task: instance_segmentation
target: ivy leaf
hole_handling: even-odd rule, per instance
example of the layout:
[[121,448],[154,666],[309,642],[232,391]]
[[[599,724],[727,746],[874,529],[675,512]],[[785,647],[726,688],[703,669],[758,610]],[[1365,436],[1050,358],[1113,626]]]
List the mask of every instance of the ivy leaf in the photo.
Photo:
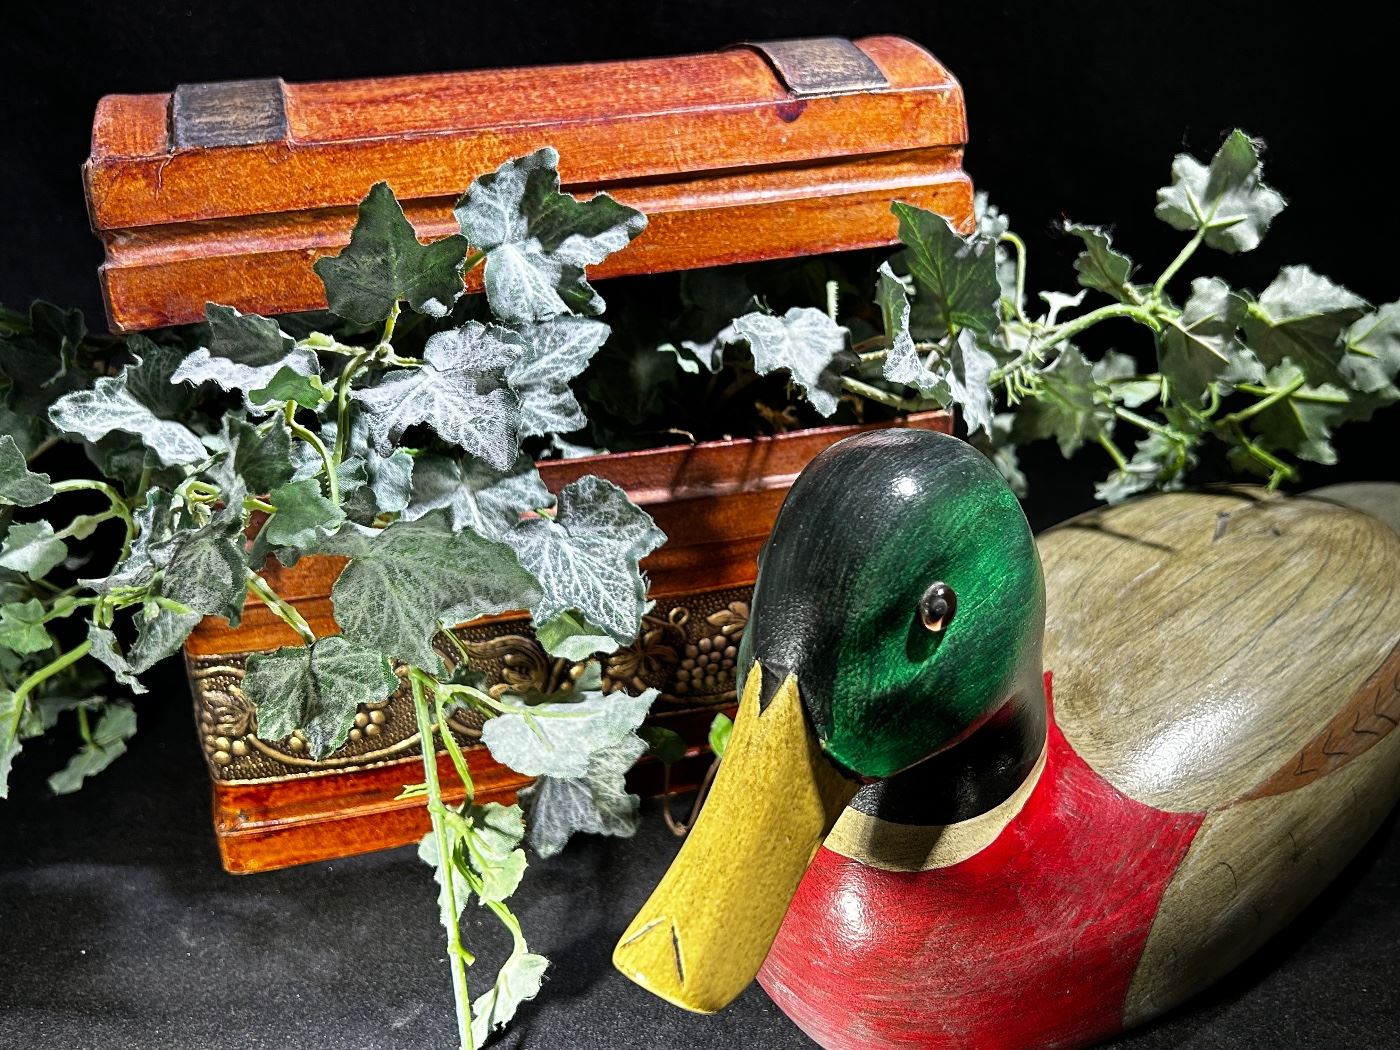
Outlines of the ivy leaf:
[[470,822],[467,836],[470,847],[465,851],[468,862],[481,881],[480,897],[483,902],[490,901],[501,902],[510,897],[518,886],[526,866],[526,855],[519,847],[525,833],[524,818],[519,804],[507,806],[488,801],[484,806],[471,805],[464,815]]
[[1079,306],[1087,293],[1087,289],[1082,289],[1075,295],[1051,291],[1043,291],[1039,293],[1040,297],[1047,305],[1047,311],[1040,323],[1048,327],[1056,324],[1061,311]]
[[[430,830],[419,841],[417,851],[418,859],[433,870],[434,880],[439,886],[438,902],[443,925],[458,921],[473,892],[462,870],[467,867],[463,860],[460,838],[454,842],[453,856],[446,865],[441,864],[436,832]],[[444,888],[443,873],[450,873],[454,892],[455,914],[450,913]],[[418,785],[422,792],[426,794],[426,785]]]
[[663,727],[643,725],[637,732],[647,746],[647,752],[650,756],[666,766],[674,765],[686,756],[687,746],[683,738],[674,731]]
[[44,503],[54,495],[49,476],[43,473],[32,472],[28,469],[26,456],[10,434],[0,435],[0,505],[30,507]]
[[582,202],[560,191],[557,151],[548,147],[506,162],[493,173],[477,178],[453,210],[469,243],[486,254],[484,284],[491,310],[501,319],[516,324],[544,320],[570,311],[593,316],[602,312],[604,302],[585,279],[585,270],[626,245],[646,227],[645,216],[602,193]]
[[1102,388],[1095,378],[1092,366],[1086,361],[1076,346],[1066,345],[1052,364],[1040,373],[1043,394],[1017,414],[1017,426],[1034,438],[1055,437],[1063,456],[1070,458],[1085,442],[1111,433],[1114,421],[1111,393]]
[[305,734],[311,755],[320,759],[342,745],[347,738],[360,704],[382,701],[397,689],[399,682],[383,653],[354,644],[341,634],[318,639],[311,645],[284,647],[274,652],[250,655],[241,689],[257,710],[258,734],[268,739],[280,739],[299,729]]
[[440,619],[467,620],[517,609],[531,601],[537,592],[534,582],[508,545],[467,531],[453,532],[445,511],[435,511],[415,520],[396,522],[379,531],[348,525],[320,546],[323,552],[351,557],[332,588],[332,601],[336,619],[348,640],[422,667],[434,667],[439,662],[430,645]]
[[92,376],[91,370],[79,362],[79,352],[87,331],[81,311],[62,309],[40,300],[31,305],[28,316],[28,330],[0,340],[0,375],[9,380],[9,389],[3,392],[0,421],[26,453],[31,452],[44,435],[48,407],[61,395],[86,386]]
[[628,733],[616,742],[597,751],[589,757],[584,775],[565,779],[546,775],[518,793],[528,808],[529,843],[544,859],[557,855],[576,832],[630,838],[639,825],[640,799],[626,790],[625,774],[647,749],[646,743],[636,735]]
[[150,338],[137,334],[126,336],[126,349],[134,360],[121,371],[127,388],[136,399],[163,418],[180,418],[192,408],[196,401],[196,391],[175,381],[173,377],[185,356],[181,350],[153,342]]
[[959,405],[969,432],[990,431],[994,414],[995,392],[991,384],[991,377],[998,364],[997,357],[983,345],[974,332],[963,328],[958,333],[946,356],[947,364],[944,378],[953,400]]
[[733,720],[721,713],[715,715],[708,733],[708,742],[716,758],[723,758],[733,731]]
[[135,693],[139,694],[147,692],[147,688],[140,682],[119,646],[116,636],[112,631],[88,621],[87,638],[91,644],[90,655],[109,668],[118,682],[128,686]]
[[551,656],[577,662],[585,659],[597,653],[611,653],[617,650],[619,643],[605,631],[573,611],[566,611],[534,626],[534,633],[537,641]]
[[1201,401],[1213,383],[1223,382],[1231,386],[1243,382],[1259,382],[1265,372],[1257,357],[1239,341],[1238,332],[1248,310],[1248,303],[1218,278],[1197,278],[1191,285],[1192,291],[1179,317],[1166,316],[1166,326],[1158,338],[1159,369],[1170,378],[1173,391],[1185,400]]
[[376,183],[359,205],[357,221],[348,246],[337,256],[319,258],[313,266],[325,286],[330,311],[359,325],[373,325],[386,320],[397,302],[407,302],[415,311],[442,318],[464,291],[461,272],[468,248],[466,239],[457,234],[422,245],[387,182]]
[[184,613],[166,609],[160,609],[157,605],[155,615],[144,619],[138,618],[138,633],[127,654],[127,660],[131,673],[140,675],[164,659],[176,653],[194,628],[203,619],[203,614],[193,611]]
[[1345,332],[1343,339],[1346,351],[1340,366],[1341,373],[1351,386],[1364,393],[1382,392],[1393,383],[1400,368],[1400,301],[1386,305],[1354,322]]
[[300,551],[309,550],[318,540],[334,532],[346,518],[342,509],[322,494],[320,480],[306,479],[284,485],[271,494],[270,501],[277,508],[263,528],[269,542],[275,546],[290,547]]
[[539,581],[540,597],[532,607],[535,622],[544,622],[572,609],[621,644],[632,642],[639,630],[645,599],[645,585],[638,562],[666,540],[645,511],[631,503],[623,489],[590,474],[567,485],[558,496],[558,511],[553,519],[543,517],[520,521],[504,538],[515,549],[523,566]]
[[[731,323],[734,318],[754,310],[759,305],[752,293],[741,269],[726,267],[684,271],[680,279],[680,292],[684,313],[677,327],[692,338],[682,338],[679,345],[710,373],[716,373],[723,366],[724,349],[740,340]],[[676,351],[677,359],[684,365],[684,358]]]
[[23,700],[15,695],[10,689],[0,686],[0,799],[8,799],[8,781],[14,758],[18,756],[21,748],[21,737],[20,728],[26,716],[26,706]]
[[248,398],[251,404],[262,406],[270,402],[293,402],[304,408],[315,410],[323,403],[333,399],[334,395],[323,383],[318,375],[305,375],[285,365],[275,373],[266,386],[250,391]]
[[79,390],[60,397],[49,409],[49,417],[54,426],[62,432],[78,434],[90,442],[97,442],[114,431],[133,435],[167,467],[201,463],[209,456],[198,436],[182,424],[160,418],[127,387],[132,374],[140,371],[141,363],[139,359],[116,376],[96,378],[91,389]]
[[998,282],[994,242],[980,237],[966,239],[959,235],[941,215],[897,201],[891,207],[899,222],[899,239],[907,248],[899,256],[916,282],[916,297],[929,306],[943,328],[950,333],[963,328],[989,333],[997,327],[1001,290]]
[[824,416],[831,416],[838,406],[841,387],[839,374],[855,364],[855,356],[846,350],[847,330],[834,322],[823,310],[810,307],[792,307],[781,317],[759,312],[748,314],[734,320],[735,332],[751,346],[756,372],[766,375],[777,369],[786,369],[800,386],[809,403]]
[[91,742],[86,742],[63,769],[48,777],[48,785],[56,795],[77,792],[85,779],[104,770],[126,751],[126,743],[135,733],[137,726],[135,710],[128,704],[120,701],[112,701],[105,704],[91,734]]
[[547,958],[524,951],[523,942],[519,942],[498,973],[493,987],[473,1002],[472,1038],[476,1046],[483,1046],[493,1030],[505,1025],[513,1018],[521,1003],[532,999],[539,993],[549,962]]
[[1195,441],[1184,435],[1175,439],[1153,431],[1137,443],[1135,452],[1129,461],[1125,470],[1117,471],[1095,487],[1095,498],[1113,504],[1150,489],[1176,490],[1183,487],[1186,473],[1196,465]]
[[32,579],[41,579],[68,557],[68,548],[61,539],[56,538],[51,524],[46,519],[33,522],[11,524],[0,547],[0,566],[24,573]]
[[520,399],[520,438],[574,432],[586,426],[588,421],[569,386],[570,381],[581,374],[609,336],[609,326],[597,321],[569,316],[515,329],[505,338],[521,347],[507,368],[506,379]]
[[1305,266],[1284,267],[1250,309],[1245,325],[1247,343],[1263,363],[1272,369],[1289,360],[1300,366],[1310,383],[1335,382],[1345,348],[1340,337],[1365,311],[1367,304],[1364,300]]
[[[205,438],[207,446],[221,454],[206,472],[212,481],[225,491],[230,490],[241,480],[250,493],[267,494],[287,484],[298,471],[293,455],[293,438],[281,416],[274,416],[257,427],[231,412],[223,417],[221,434]],[[320,459],[316,458],[316,467],[320,467]]]
[[1064,227],[1066,233],[1081,239],[1086,249],[1076,259],[1075,268],[1079,276],[1079,282],[1083,287],[1105,293],[1122,302],[1132,302],[1131,281],[1135,268],[1132,259],[1112,248],[1110,231],[1102,227],[1067,222]]
[[158,594],[194,613],[220,616],[237,626],[246,596],[246,573],[240,515],[237,509],[229,508],[225,513],[199,528],[179,531],[170,540],[150,548],[150,562],[161,574],[158,584]]
[[[1325,465],[1334,464],[1338,459],[1330,441],[1332,427],[1345,418],[1351,400],[1347,391],[1333,384],[1304,384],[1292,394],[1252,417],[1251,426],[1270,448],[1289,452],[1305,460]],[[1304,370],[1290,362],[1271,368],[1264,383],[1273,390],[1288,388],[1305,376]]]
[[1020,467],[1016,448],[1012,436],[1014,413],[1003,412],[993,416],[991,426],[975,435],[969,435],[968,441],[993,463],[1015,495],[1024,499],[1028,491],[1027,480]]
[[19,654],[30,654],[48,649],[54,642],[43,623],[44,607],[38,599],[31,598],[21,602],[11,602],[0,605],[0,646]]
[[1260,144],[1238,129],[1230,133],[1207,167],[1188,154],[1177,155],[1172,166],[1173,184],[1158,191],[1155,215],[1178,230],[1189,231],[1205,230],[1204,241],[1209,246],[1230,253],[1249,251],[1257,246],[1273,220],[1285,207],[1285,198],[1263,183]]
[[1008,301],[1016,302],[1016,281],[1017,259],[1000,244],[1000,239],[1010,228],[1010,218],[991,203],[987,193],[980,191],[974,194],[974,209],[977,225],[977,237],[995,245],[996,273],[1001,296]]
[[[410,497],[415,459],[403,449],[397,449],[387,458],[371,451],[362,459],[354,459],[364,470],[364,480],[356,485],[348,485],[341,480],[340,490],[346,516],[362,524],[370,524],[381,515],[399,513],[407,507]],[[342,466],[353,461],[347,460]]]
[[943,374],[929,365],[925,358],[920,355],[910,330],[911,307],[904,284],[893,272],[887,261],[878,269],[876,301],[881,310],[885,331],[890,343],[882,368],[882,374],[887,380],[916,388],[922,396],[935,398],[946,404],[951,396]]
[[1110,350],[1098,361],[1093,364],[1092,372],[1097,384],[1111,384],[1112,396],[1122,401],[1125,407],[1136,408],[1159,396],[1161,392],[1161,380],[1138,376],[1137,364],[1128,354]]
[[410,426],[426,422],[445,440],[457,445],[501,471],[509,469],[517,457],[520,408],[518,396],[506,385],[506,370],[517,349],[502,338],[502,330],[471,322],[460,328],[434,334],[427,341],[425,366],[393,373],[375,386],[355,390],[351,396],[364,407],[368,436],[381,455],[391,455],[394,441]]
[[487,538],[499,538],[520,521],[522,514],[552,506],[554,497],[545,486],[530,456],[521,453],[506,473],[496,471],[479,459],[462,459],[433,455],[420,455],[415,462],[409,503],[403,514],[404,520],[415,520],[434,510],[447,509],[453,531],[468,529]]
[[495,759],[523,775],[562,778],[583,777],[588,771],[590,756],[634,736],[658,692],[650,688],[636,697],[620,692],[607,695],[595,690],[580,690],[581,699],[565,702],[507,703],[507,710],[485,721],[481,737]]
[[171,382],[200,384],[211,381],[226,391],[250,391],[267,387],[283,369],[304,376],[318,375],[319,363],[314,352],[306,347],[298,348],[291,336],[281,330],[276,321],[253,314],[245,314],[232,307],[208,302],[205,309],[210,336],[208,345],[191,352],[171,375]]

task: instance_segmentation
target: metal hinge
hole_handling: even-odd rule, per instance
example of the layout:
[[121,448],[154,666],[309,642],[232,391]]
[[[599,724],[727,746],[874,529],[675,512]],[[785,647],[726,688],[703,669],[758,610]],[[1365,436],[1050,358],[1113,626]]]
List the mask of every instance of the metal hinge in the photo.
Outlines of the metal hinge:
[[817,37],[811,38],[765,42],[743,42],[735,46],[755,50],[765,57],[788,90],[798,97],[804,97],[871,90],[889,87],[889,81],[870,57],[848,39],[839,37]]

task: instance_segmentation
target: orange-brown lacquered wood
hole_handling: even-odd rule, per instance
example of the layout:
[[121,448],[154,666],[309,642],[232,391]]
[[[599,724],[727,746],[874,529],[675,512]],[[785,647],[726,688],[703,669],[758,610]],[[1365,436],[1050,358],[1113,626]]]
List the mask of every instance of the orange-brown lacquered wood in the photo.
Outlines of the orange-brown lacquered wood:
[[940,211],[965,230],[972,222],[972,189],[961,167],[966,121],[961,88],[935,58],[908,40],[878,36],[856,42],[889,82],[885,87],[796,97],[760,53],[747,48],[669,59],[281,86],[288,138],[249,145],[173,149],[168,95],[111,96],[99,103],[85,175],[92,223],[108,250],[101,274],[112,328],[136,330],[198,320],[207,300],[272,314],[324,307],[323,290],[310,264],[347,243],[357,201],[378,181],[389,181],[424,240],[454,231],[450,205],[473,178],[516,156],[548,144],[560,149],[563,188],[582,197],[603,190],[649,214],[650,226],[631,246],[592,271],[595,276],[658,272],[883,245],[894,241],[893,199]]

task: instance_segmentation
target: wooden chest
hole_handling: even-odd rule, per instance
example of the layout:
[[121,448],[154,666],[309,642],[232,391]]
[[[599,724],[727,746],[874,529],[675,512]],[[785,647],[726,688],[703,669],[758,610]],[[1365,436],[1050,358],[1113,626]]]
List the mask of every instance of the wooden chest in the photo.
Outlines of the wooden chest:
[[[511,158],[550,144],[559,150],[564,188],[580,196],[602,190],[648,214],[649,226],[632,244],[589,273],[593,277],[678,270],[887,245],[896,237],[890,204],[898,199],[940,212],[964,230],[973,224],[971,183],[960,166],[967,130],[961,88],[931,54],[905,39],[878,36],[854,42],[831,38],[744,45],[712,54],[653,60],[296,85],[276,80],[181,86],[170,94],[108,97],[99,104],[85,176],[92,222],[107,251],[101,274],[111,328],[128,332],[200,320],[207,300],[269,315],[325,307],[312,263],[346,245],[358,200],[378,181],[388,180],[424,241],[456,231],[451,204],[472,179]],[[757,553],[790,482],[810,458],[852,428],[826,429],[540,464],[551,490],[587,472],[615,481],[651,513],[670,539],[643,563],[656,604],[637,644],[608,658],[605,676],[617,688],[659,687],[655,717],[694,742],[690,772],[701,769],[704,731],[715,711],[733,702],[735,649],[743,630]],[[252,598],[241,628],[206,619],[186,645],[200,736],[214,782],[215,830],[229,871],[255,871],[402,844],[420,836],[428,821],[420,802],[396,798],[420,761],[411,705],[398,698],[364,708],[347,745],[323,760],[310,759],[296,741],[259,740],[238,686],[246,654],[298,641],[289,629]],[[519,616],[459,626],[476,665],[498,682],[546,687],[570,669],[545,655]],[[269,566],[269,578],[317,629],[333,627],[328,592],[341,563],[310,557],[291,570]],[[453,724],[469,752],[479,798],[507,797],[526,780],[492,762],[472,723]],[[928,412],[896,424],[948,430],[948,415]],[[660,782],[644,762],[633,776],[642,789]]]

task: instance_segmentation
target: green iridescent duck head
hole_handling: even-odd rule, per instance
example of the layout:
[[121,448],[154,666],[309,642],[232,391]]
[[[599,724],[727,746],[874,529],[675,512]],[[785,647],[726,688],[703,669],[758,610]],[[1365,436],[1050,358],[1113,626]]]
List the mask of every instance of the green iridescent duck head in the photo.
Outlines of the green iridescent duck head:
[[795,677],[807,717],[828,758],[862,781],[886,778],[921,761],[963,736],[1019,690],[1039,688],[1044,609],[1043,582],[1034,540],[1019,503],[991,463],[967,443],[943,434],[917,430],[885,430],[846,439],[816,458],[792,486],[763,554],[739,666],[761,669],[763,703],[789,674]]
[[1026,772],[1043,740],[1044,714],[1040,659],[1044,614],[1043,580],[1034,540],[1018,502],[990,462],[964,441],[921,430],[885,430],[847,438],[814,459],[794,483],[760,558],[758,581],[739,659],[747,672],[732,735],[704,810],[673,865],[615,948],[614,963],[625,975],[673,1003],[698,1012],[716,1011],[737,996],[757,974],[811,857],[863,782],[857,806],[873,804],[867,796],[914,776],[929,780],[894,794],[921,797],[940,789],[974,813],[1004,797],[1004,785],[980,786]]

